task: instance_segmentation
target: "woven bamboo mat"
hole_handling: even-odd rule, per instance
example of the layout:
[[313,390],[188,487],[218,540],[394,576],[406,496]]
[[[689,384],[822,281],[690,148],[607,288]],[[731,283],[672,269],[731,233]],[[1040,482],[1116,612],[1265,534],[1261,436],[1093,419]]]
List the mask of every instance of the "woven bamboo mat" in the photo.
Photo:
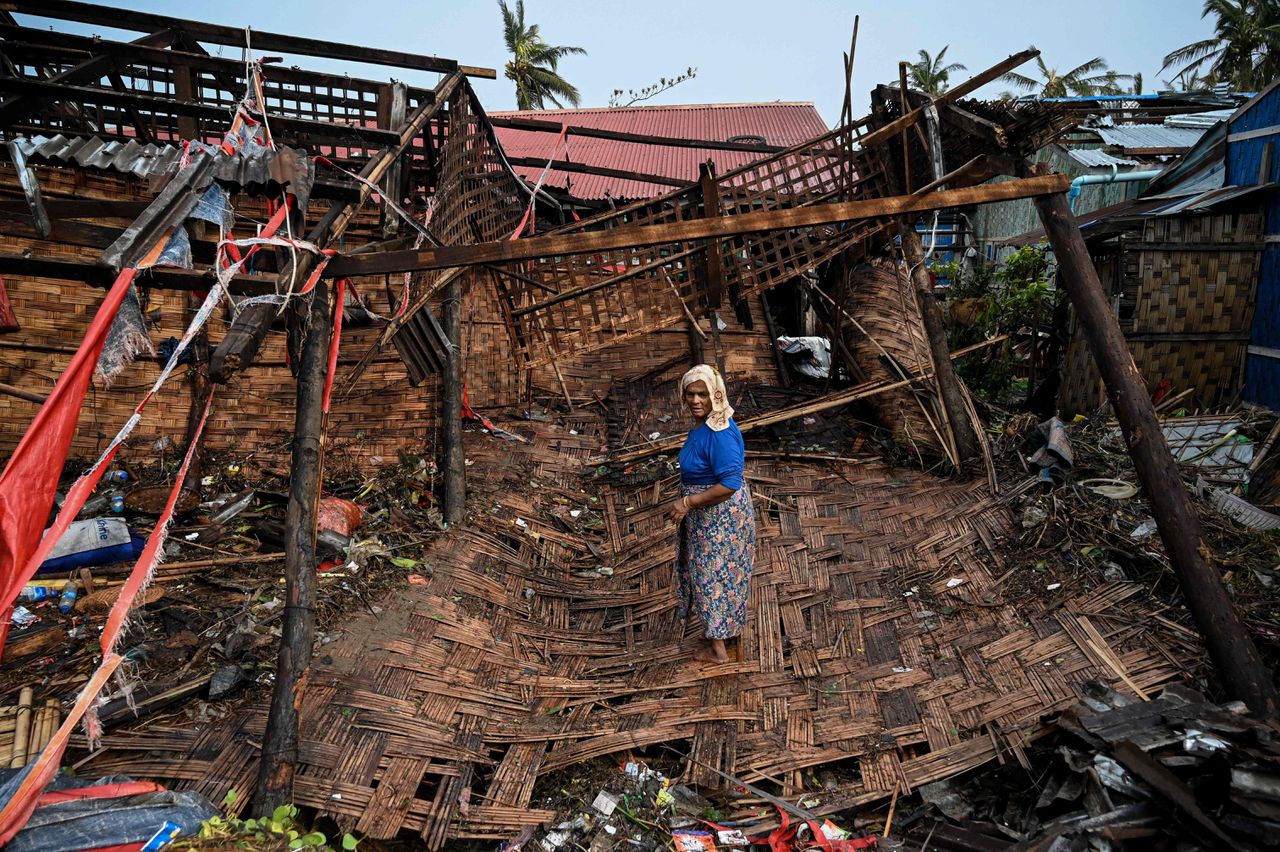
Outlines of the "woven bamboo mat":
[[[413,830],[434,848],[451,838],[500,839],[551,817],[533,798],[538,777],[580,761],[659,744],[675,744],[691,753],[690,781],[714,786],[708,765],[796,796],[816,768],[839,763],[851,781],[822,798],[824,810],[888,796],[996,760],[1020,760],[1042,714],[1071,705],[1085,679],[1099,679],[1126,693],[1149,690],[1179,674],[1179,665],[1163,653],[1141,588],[1127,583],[1060,589],[1010,600],[996,580],[1014,567],[1001,558],[1000,536],[1012,519],[982,483],[961,484],[873,464],[803,465],[754,456],[747,463],[758,516],[759,538],[750,620],[736,661],[718,666],[693,662],[678,641],[672,571],[673,535],[660,505],[675,487],[673,474],[637,487],[603,486],[590,477],[606,433],[604,417],[592,415],[553,424],[509,424],[535,439],[527,446],[468,432],[475,520],[439,541],[428,557],[429,585],[405,587],[318,652],[302,703],[303,744],[294,800],[335,816],[342,825],[380,839]],[[220,800],[228,788],[252,791],[266,708],[257,704],[205,729],[148,726],[107,736],[104,750],[81,771],[160,779]]]

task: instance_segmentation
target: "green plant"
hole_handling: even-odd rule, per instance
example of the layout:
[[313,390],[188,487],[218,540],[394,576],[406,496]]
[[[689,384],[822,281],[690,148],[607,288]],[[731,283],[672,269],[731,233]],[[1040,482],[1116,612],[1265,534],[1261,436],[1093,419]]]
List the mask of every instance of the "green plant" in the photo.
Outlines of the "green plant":
[[[223,848],[236,848],[250,850],[291,850],[310,849],[335,852],[337,848],[348,852],[358,849],[360,841],[351,834],[344,834],[337,847],[331,844],[325,834],[319,831],[307,831],[297,821],[299,809],[289,803],[276,808],[270,816],[244,820],[232,817],[215,816],[204,822],[197,836],[176,841],[173,849],[201,849],[215,844]],[[228,790],[223,802],[224,810],[233,808],[238,798],[237,790]]]
[[[949,280],[948,299],[952,315],[949,343],[952,349],[964,348],[1004,333],[1038,333],[1040,326],[1050,320],[1061,294],[1053,285],[1052,268],[1045,247],[1029,246],[1015,251],[998,264],[980,263],[967,267],[955,262],[933,265],[934,276]],[[976,393],[993,401],[1004,401],[1020,384],[1015,375],[1015,354],[1011,345],[989,347],[982,353],[957,362],[957,373]]]

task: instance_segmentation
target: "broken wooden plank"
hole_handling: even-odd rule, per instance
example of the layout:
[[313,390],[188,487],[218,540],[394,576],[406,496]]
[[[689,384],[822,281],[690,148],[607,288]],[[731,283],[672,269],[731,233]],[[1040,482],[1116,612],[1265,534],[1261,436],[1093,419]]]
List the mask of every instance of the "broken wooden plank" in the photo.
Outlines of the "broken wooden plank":
[[[744,234],[810,227],[1011,200],[1065,192],[1071,180],[1065,175],[1049,175],[911,196],[841,202],[643,226],[618,228],[606,231],[528,237],[520,240],[482,243],[468,246],[442,246],[427,249],[335,258],[324,270],[324,277],[351,277],[506,262],[562,255],[585,254],[636,247],[733,237]],[[521,311],[527,313],[576,296],[585,288],[580,288]]]

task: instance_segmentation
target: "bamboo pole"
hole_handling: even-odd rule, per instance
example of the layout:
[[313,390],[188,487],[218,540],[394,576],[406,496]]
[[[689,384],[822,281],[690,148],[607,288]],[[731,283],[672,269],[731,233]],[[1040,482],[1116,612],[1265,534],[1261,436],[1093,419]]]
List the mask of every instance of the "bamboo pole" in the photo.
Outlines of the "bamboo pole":
[[20,768],[25,767],[28,753],[28,743],[32,721],[32,711],[33,689],[25,686],[21,691],[19,697],[13,751],[9,764],[9,768]]
[[1059,278],[1072,301],[1125,438],[1142,490],[1149,504],[1188,609],[1204,639],[1216,673],[1226,690],[1261,715],[1271,716],[1280,711],[1280,696],[1222,581],[1148,395],[1144,381],[1135,364],[1064,194],[1033,200],[1058,262]]

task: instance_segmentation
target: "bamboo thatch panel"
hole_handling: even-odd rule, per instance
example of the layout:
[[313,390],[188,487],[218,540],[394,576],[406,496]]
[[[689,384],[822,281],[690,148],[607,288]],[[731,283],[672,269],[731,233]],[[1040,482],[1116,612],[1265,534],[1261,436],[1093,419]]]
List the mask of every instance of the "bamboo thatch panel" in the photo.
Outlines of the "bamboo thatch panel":
[[[930,370],[931,356],[914,288],[904,268],[893,262],[860,265],[851,275],[846,311],[860,321],[866,335],[851,329],[846,334],[852,354],[869,381],[889,383],[900,381],[903,375],[886,364],[885,353],[907,372],[921,366]],[[939,437],[942,421],[932,393],[921,389],[934,387],[927,379],[916,389],[908,387],[875,395],[870,401],[882,425],[888,428],[897,442],[908,447],[915,446],[935,456],[943,453]]]

